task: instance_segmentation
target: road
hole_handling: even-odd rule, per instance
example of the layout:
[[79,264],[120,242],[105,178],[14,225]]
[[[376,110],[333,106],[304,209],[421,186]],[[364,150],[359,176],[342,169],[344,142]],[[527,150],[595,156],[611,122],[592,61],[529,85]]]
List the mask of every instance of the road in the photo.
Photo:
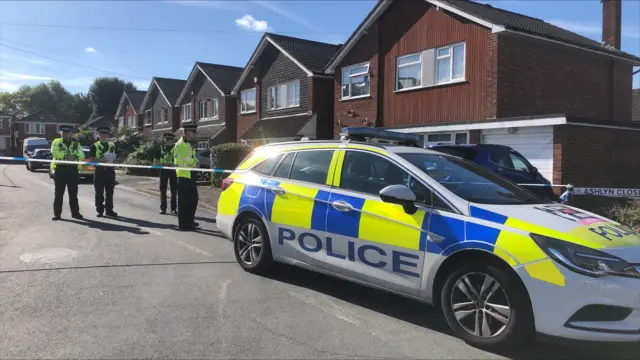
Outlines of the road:
[[450,335],[440,314],[431,307],[409,300],[295,268],[279,267],[268,278],[247,274],[236,264],[229,241],[218,236],[212,212],[201,211],[197,214],[203,230],[195,234],[175,231],[176,217],[158,214],[158,199],[116,187],[116,211],[122,216],[117,219],[95,218],[92,185],[80,185],[79,200],[86,221],[69,220],[68,206],[65,199],[64,221],[51,222],[53,185],[45,173],[30,173],[22,166],[0,164],[0,358],[118,358],[281,358],[426,358],[431,359],[564,358],[636,358],[639,348],[634,346],[536,343],[515,353],[495,354],[472,348]]

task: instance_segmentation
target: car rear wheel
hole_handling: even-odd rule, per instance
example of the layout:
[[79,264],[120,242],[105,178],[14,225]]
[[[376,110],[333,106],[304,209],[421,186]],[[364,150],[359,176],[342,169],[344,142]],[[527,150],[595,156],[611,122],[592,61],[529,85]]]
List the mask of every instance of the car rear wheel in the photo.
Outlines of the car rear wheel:
[[234,234],[234,251],[236,259],[242,268],[246,271],[253,273],[264,273],[273,262],[270,245],[269,235],[265,227],[261,221],[254,217],[244,217],[236,227]]
[[497,266],[478,264],[469,264],[463,266],[450,274],[446,280],[441,293],[441,304],[445,319],[456,336],[473,346],[489,349],[498,349],[511,348],[532,338],[534,334],[534,320],[531,306],[526,290],[515,274],[508,273]]

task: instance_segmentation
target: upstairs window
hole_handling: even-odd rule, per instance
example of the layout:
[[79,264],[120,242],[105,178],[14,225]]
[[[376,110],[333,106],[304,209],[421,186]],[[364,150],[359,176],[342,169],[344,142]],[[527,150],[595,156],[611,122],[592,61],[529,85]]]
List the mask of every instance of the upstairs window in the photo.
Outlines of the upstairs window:
[[146,110],[145,112],[144,121],[145,125],[151,125],[152,123],[152,114],[151,110]]
[[219,99],[217,98],[211,100],[211,118],[216,119],[219,117]]
[[365,97],[370,95],[370,87],[369,62],[343,68],[342,73],[342,99],[348,99],[352,98]]
[[119,127],[124,127],[125,125],[124,120],[124,116],[120,116],[122,117],[119,117],[118,121],[119,125]]
[[441,47],[436,50],[436,70],[437,68],[436,83],[438,84],[451,82],[464,79],[465,75],[465,43],[460,43],[449,46]]
[[156,110],[156,123],[159,124],[163,124],[165,120],[164,121],[164,117],[165,113],[163,108],[161,108]]
[[465,47],[465,43],[463,42],[437,48],[433,48],[418,52],[397,57],[396,62],[396,91],[412,89],[452,83],[460,82],[465,80],[465,58],[466,54]]
[[419,53],[397,57],[397,90],[414,88],[422,86],[422,54]]
[[200,101],[199,104],[199,119],[207,119],[210,117],[209,108],[209,104],[210,104],[209,100],[204,100],[206,101]]
[[25,124],[26,130],[25,128],[25,133],[29,134],[33,134],[40,135],[45,134],[45,124],[39,123],[27,123]]
[[300,84],[299,79],[291,82],[270,87],[268,91],[268,109],[273,110],[291,107],[295,107],[300,105]]
[[249,89],[241,91],[241,113],[251,113],[256,111],[256,88],[251,88],[253,89]]
[[186,122],[191,121],[191,103],[187,103],[189,104],[182,105],[181,110],[181,120],[182,122]]

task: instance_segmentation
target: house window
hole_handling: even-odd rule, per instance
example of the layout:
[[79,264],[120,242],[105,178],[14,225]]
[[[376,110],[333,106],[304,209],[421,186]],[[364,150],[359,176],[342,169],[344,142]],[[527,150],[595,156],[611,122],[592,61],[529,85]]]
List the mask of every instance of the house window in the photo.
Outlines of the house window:
[[422,86],[422,53],[418,53],[397,57],[397,84],[396,88],[397,90],[414,88]]
[[191,121],[191,103],[183,105],[182,104],[181,111],[181,121],[184,122]]
[[129,115],[128,118],[128,126],[132,128],[136,128],[135,115]]
[[369,62],[347,67],[342,69],[342,99],[347,99],[351,98],[364,97],[370,95],[370,87]]
[[269,88],[268,95],[268,105],[270,110],[274,110],[279,109],[290,107],[295,107],[300,105],[300,84],[299,79],[285,84],[282,84]]
[[209,142],[207,141],[198,141],[197,144],[197,149],[208,149],[209,147]]
[[36,134],[38,135],[45,134],[45,125],[40,123],[27,123],[26,126],[25,133],[30,134]]
[[119,127],[124,127],[125,123],[124,125],[124,116],[120,117],[119,117],[118,121],[119,125]]
[[157,124],[161,124],[164,123],[164,115],[165,113],[163,108],[160,108],[156,110],[156,122]]
[[211,100],[211,116],[214,120],[215,119],[219,117],[219,99],[216,98]]
[[151,110],[146,110],[145,113],[145,119],[144,121],[145,125],[151,125],[152,123],[152,115]]
[[447,133],[432,133],[424,135],[424,146],[442,144],[468,144],[468,137],[469,137],[467,132],[449,132]]
[[199,119],[207,119],[210,117],[209,112],[209,107],[210,103],[209,100],[199,101]]
[[439,84],[464,79],[465,75],[465,43],[456,44],[436,49],[436,83]]
[[250,113],[256,111],[256,88],[251,88],[253,89],[249,89],[241,91],[241,113]]

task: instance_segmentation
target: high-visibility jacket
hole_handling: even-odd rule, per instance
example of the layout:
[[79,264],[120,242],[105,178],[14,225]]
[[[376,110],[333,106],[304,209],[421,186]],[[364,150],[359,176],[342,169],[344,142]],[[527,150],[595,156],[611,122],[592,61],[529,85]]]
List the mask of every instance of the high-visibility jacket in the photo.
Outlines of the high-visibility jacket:
[[163,165],[170,165],[174,164],[174,146],[162,145],[161,144],[160,151],[160,164]]
[[97,160],[101,159],[106,153],[115,153],[115,146],[113,142],[108,142],[107,149],[106,149],[100,141],[98,141],[94,143],[94,145],[96,149],[96,153],[95,155]]
[[[78,142],[71,140],[67,145],[61,138],[57,138],[51,143],[51,148],[52,160],[64,160],[65,156],[74,156],[74,161],[82,161],[85,157],[82,148]],[[55,161],[51,163],[51,170],[55,171],[56,167],[56,163]],[[66,164],[61,164],[62,167]],[[71,167],[72,165],[66,165]],[[81,165],[77,166],[80,167]]]
[[[196,156],[196,151],[190,142],[183,137],[181,137],[174,147],[173,154],[174,152],[174,164],[176,167],[189,168],[194,168],[198,166],[199,162]],[[182,170],[176,169],[176,176],[189,179],[191,178],[191,171],[187,170]]]

